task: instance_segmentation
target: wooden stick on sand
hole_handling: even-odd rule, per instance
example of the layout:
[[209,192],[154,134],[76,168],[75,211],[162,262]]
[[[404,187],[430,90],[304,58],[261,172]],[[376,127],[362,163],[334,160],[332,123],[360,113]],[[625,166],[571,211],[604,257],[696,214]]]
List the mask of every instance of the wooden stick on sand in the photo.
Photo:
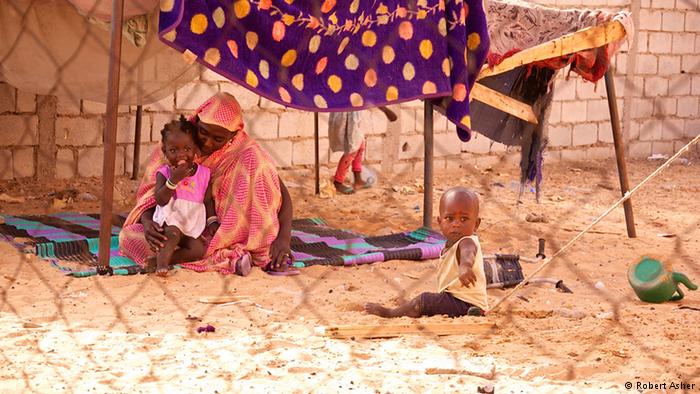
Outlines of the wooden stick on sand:
[[489,332],[494,330],[498,327],[493,323],[484,322],[482,323],[457,323],[411,324],[389,325],[356,325],[334,326],[316,327],[316,334],[323,336],[342,339],[355,338],[384,338],[393,337],[410,334],[431,334],[440,336],[447,335],[480,334]]

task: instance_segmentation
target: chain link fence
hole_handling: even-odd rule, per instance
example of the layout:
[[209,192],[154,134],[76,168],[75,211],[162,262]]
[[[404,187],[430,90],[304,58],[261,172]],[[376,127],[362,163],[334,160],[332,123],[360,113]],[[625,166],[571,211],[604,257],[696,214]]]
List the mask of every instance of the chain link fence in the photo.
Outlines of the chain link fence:
[[[363,312],[366,301],[395,306],[425,291],[435,291],[436,261],[390,261],[367,265],[306,267],[299,276],[273,277],[255,269],[247,278],[176,270],[164,279],[149,275],[72,277],[63,275],[47,260],[39,259],[21,239],[8,237],[0,246],[0,360],[0,392],[440,392],[609,392],[700,391],[697,331],[700,315],[697,293],[686,292],[686,299],[678,303],[646,304],[637,299],[627,281],[627,267],[646,255],[659,258],[666,265],[700,282],[697,199],[700,187],[696,153],[691,153],[680,166],[673,166],[632,199],[639,238],[627,239],[622,208],[616,211],[542,273],[502,306],[485,317],[381,319]],[[460,183],[480,193],[482,226],[478,233],[485,254],[516,254],[534,259],[540,237],[547,241],[546,255],[553,254],[620,197],[612,160],[575,164],[547,163],[540,204],[529,191],[519,200],[519,175],[508,150],[493,166],[465,164],[436,171],[434,207],[445,189]],[[297,218],[322,216],[330,225],[372,235],[400,232],[421,225],[423,194],[413,184],[422,181],[413,170],[388,179],[383,186],[352,195],[323,200],[313,195],[312,181],[303,177],[288,178]],[[72,92],[60,74],[90,41],[104,42],[104,2],[77,7],[96,24],[84,30],[73,56],[53,62],[59,73],[47,95],[36,97],[36,115],[22,115],[13,127],[12,156],[22,147],[35,146],[36,163],[54,159],[56,167],[75,166],[77,151],[65,157],[56,154],[60,130],[54,130],[54,140],[41,139],[52,132],[42,124],[41,110],[58,111],[52,94]],[[337,339],[320,334],[318,328],[351,325],[389,326],[394,323],[419,328],[421,333],[382,339],[361,338]],[[169,115],[174,105],[167,99],[151,105],[151,135],[157,135],[158,122]],[[468,325],[493,324],[492,328],[475,334],[439,335],[441,329],[462,323]],[[633,186],[654,170],[657,161],[632,161],[629,170]],[[669,141],[689,141],[688,123],[663,122]],[[40,1],[3,1],[1,7],[29,18],[31,7]],[[5,51],[0,63],[5,63],[28,37],[40,44],[44,38],[24,29],[16,47]],[[76,117],[95,105],[83,97],[69,96],[67,102],[79,103]],[[143,73],[143,62],[125,60],[122,73]],[[127,3],[127,14],[139,15],[152,9],[145,3]],[[24,190],[11,181],[0,183],[0,197]],[[640,97],[646,87],[627,77],[625,89]],[[206,88],[191,90],[182,101],[195,101],[211,92]],[[3,107],[2,112],[21,112],[22,93],[14,91],[13,111]],[[655,98],[653,113],[663,120],[666,102]],[[3,213],[22,214],[22,207],[5,200]],[[140,28],[132,21],[124,30],[138,42]],[[698,11],[696,1],[678,0],[676,7]],[[212,296],[229,296],[231,301],[221,304],[201,302]],[[136,77],[121,87],[141,95]],[[507,289],[490,289],[491,304],[506,294]],[[638,133],[654,135],[656,123],[647,122]],[[143,138],[143,147],[156,146],[158,137]],[[36,165],[36,183],[49,182]],[[130,144],[139,141],[125,139],[121,145],[127,158]],[[685,90],[680,78],[667,91]],[[521,261],[525,275],[537,265]],[[100,57],[108,56],[108,46],[99,43]],[[698,74],[697,63],[683,73]],[[561,292],[560,280],[574,293]],[[94,137],[101,142],[101,122]],[[121,132],[128,136],[131,125]]]

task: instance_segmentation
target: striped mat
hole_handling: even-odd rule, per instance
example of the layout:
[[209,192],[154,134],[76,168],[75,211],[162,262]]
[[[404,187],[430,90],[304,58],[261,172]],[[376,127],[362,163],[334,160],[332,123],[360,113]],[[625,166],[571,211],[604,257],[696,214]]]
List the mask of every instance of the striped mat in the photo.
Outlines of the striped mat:
[[[333,228],[318,218],[293,220],[291,245],[296,267],[326,265],[341,266],[373,263],[390,260],[424,260],[437,258],[444,244],[444,240],[438,232],[424,228],[400,233],[381,236],[367,236],[347,230]],[[78,277],[90,276],[96,274],[99,230],[99,215],[65,212],[48,215],[0,216],[0,235],[17,247],[26,250],[30,248],[41,258],[49,260],[54,267],[67,274]],[[140,272],[140,267],[130,259],[118,254],[118,235],[124,220],[124,214],[113,218],[110,258],[110,264],[115,274],[128,275]]]

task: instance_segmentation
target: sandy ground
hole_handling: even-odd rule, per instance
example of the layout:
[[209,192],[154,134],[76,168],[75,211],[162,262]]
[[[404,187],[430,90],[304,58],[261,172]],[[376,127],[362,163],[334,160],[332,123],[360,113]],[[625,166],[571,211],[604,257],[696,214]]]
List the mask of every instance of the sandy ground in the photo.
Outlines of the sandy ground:
[[[685,392],[700,392],[700,310],[680,308],[681,304],[700,308],[700,292],[687,292],[684,302],[653,305],[640,302],[627,284],[626,267],[644,254],[654,254],[700,283],[698,198],[700,189],[700,165],[696,159],[688,166],[673,166],[633,199],[639,238],[627,239],[622,208],[618,209],[540,275],[563,280],[574,294],[559,293],[550,285],[530,285],[487,317],[398,319],[391,323],[494,322],[498,328],[486,334],[437,337],[429,333],[388,339],[337,340],[316,335],[316,326],[389,323],[361,311],[364,301],[394,303],[433,288],[435,262],[396,261],[356,267],[310,267],[296,277],[273,277],[256,270],[247,278],[179,271],[164,280],[151,276],[66,278],[46,263],[0,242],[0,392],[362,392],[453,392],[476,393],[479,386],[493,385],[497,392],[626,392],[625,382],[633,383],[632,392],[649,392],[641,384],[664,384],[667,393],[682,383],[695,385]],[[546,238],[549,256],[619,198],[614,161],[583,165],[547,165],[542,203],[538,205],[528,192],[518,208],[515,165],[504,163],[488,169],[470,167],[435,176],[436,198],[448,185],[465,184],[481,192],[483,222],[479,234],[485,253],[516,253],[533,258],[539,238]],[[423,194],[415,191],[421,174],[408,174],[357,195],[323,199],[313,196],[312,178],[286,178],[295,199],[295,217],[320,216],[332,224],[373,235],[419,227]],[[99,182],[87,180],[69,184],[1,183],[0,193],[26,198],[22,204],[2,203],[2,213],[33,213],[63,210],[98,212],[97,202],[61,203],[64,194],[51,194],[69,188],[99,194]],[[252,301],[218,307],[197,302],[201,295],[248,295]],[[125,179],[119,181],[116,200],[121,207],[129,207],[135,184]],[[638,183],[659,163],[630,162],[632,184]],[[528,213],[545,214],[549,223],[525,222]],[[196,334],[196,327],[208,324],[216,326],[216,333]],[[500,289],[488,291],[492,303],[506,293]],[[522,264],[526,272],[534,271],[536,265]]]

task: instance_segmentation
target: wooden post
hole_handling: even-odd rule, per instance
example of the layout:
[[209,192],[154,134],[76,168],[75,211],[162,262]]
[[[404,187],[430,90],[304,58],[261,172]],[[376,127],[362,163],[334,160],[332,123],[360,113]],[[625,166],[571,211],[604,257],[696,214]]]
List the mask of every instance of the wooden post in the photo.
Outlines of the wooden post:
[[138,176],[140,164],[140,153],[142,122],[143,106],[138,104],[137,109],[135,123],[135,132],[132,169],[132,174],[131,179],[134,180],[138,179]]
[[314,137],[315,159],[315,194],[318,195],[320,194],[320,170],[319,147],[319,116],[318,112],[314,112]]
[[113,0],[112,7],[110,48],[108,78],[107,106],[106,110],[104,136],[103,140],[104,146],[103,171],[103,186],[101,206],[100,226],[97,273],[102,276],[111,272],[109,265],[111,240],[113,201],[115,174],[117,117],[119,97],[119,90],[122,32],[124,0]]
[[424,197],[423,208],[424,212],[423,217],[423,226],[431,229],[433,206],[432,208],[433,194],[433,107],[431,102],[427,98],[424,102]]
[[[619,116],[618,112],[612,67],[605,73],[605,83],[614,143],[615,152],[622,196],[629,191],[629,182],[625,158],[625,153],[622,133],[621,133]],[[630,198],[623,203],[628,238],[636,238],[636,232],[632,207]]]

